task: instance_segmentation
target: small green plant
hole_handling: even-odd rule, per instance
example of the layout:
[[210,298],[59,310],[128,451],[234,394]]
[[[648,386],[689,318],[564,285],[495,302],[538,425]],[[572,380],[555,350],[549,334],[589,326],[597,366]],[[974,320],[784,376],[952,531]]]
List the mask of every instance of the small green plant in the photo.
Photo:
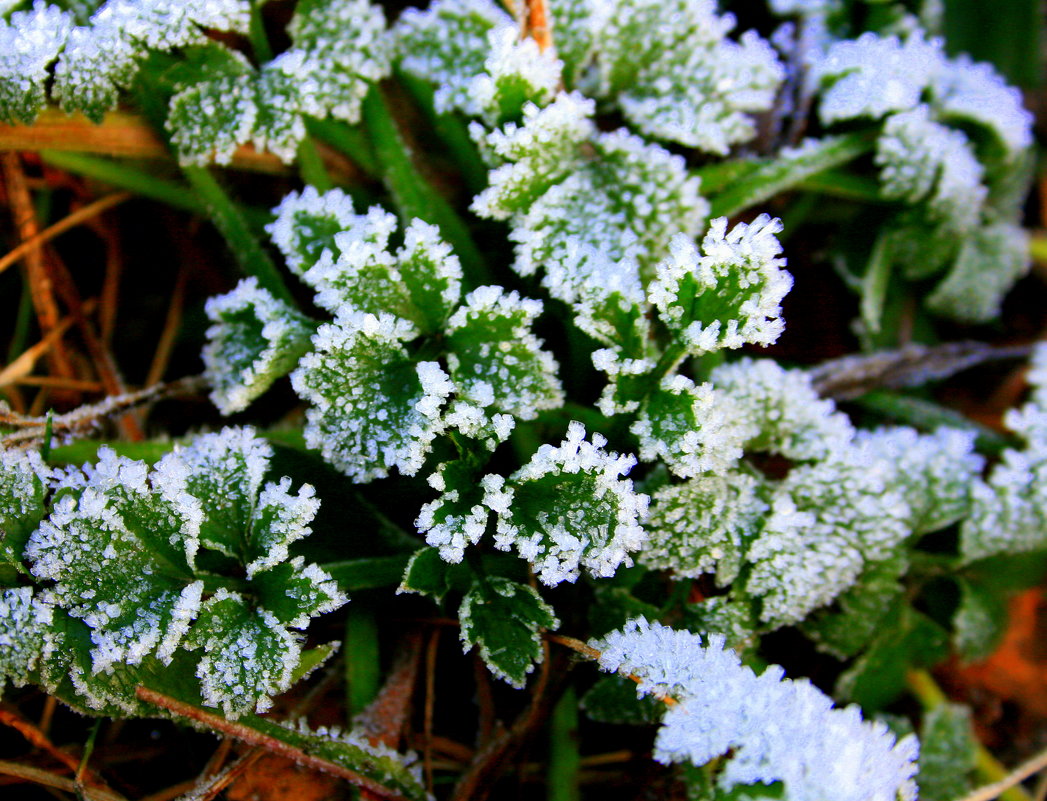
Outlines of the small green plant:
[[[975,746],[964,713],[925,710],[923,766],[912,724],[874,718],[907,690],[906,677],[955,653],[966,659],[988,654],[1002,633],[1004,600],[1016,585],[997,579],[1019,555],[1047,551],[1047,347],[1034,350],[1030,399],[1006,418],[1011,435],[985,443],[972,423],[896,419],[883,426],[838,407],[814,372],[759,355],[788,331],[781,305],[794,286],[781,237],[815,228],[856,298],[863,350],[898,346],[898,309],[913,308],[923,332],[940,321],[989,322],[1029,261],[1019,214],[1028,182],[1032,123],[1017,94],[990,66],[946,54],[929,4],[882,3],[866,20],[855,2],[772,2],[757,20],[765,38],[709,0],[533,0],[509,11],[491,0],[437,0],[392,22],[369,0],[298,0],[273,52],[263,2],[130,0],[50,6],[39,1],[0,22],[0,121],[31,123],[50,103],[100,122],[120,103],[136,108],[164,134],[195,197],[209,206],[246,276],[206,304],[205,377],[221,414],[242,414],[275,384],[288,379],[303,417],[294,434],[240,426],[166,445],[154,465],[103,448],[82,468],[65,468],[40,450],[5,447],[0,457],[0,680],[38,686],[75,708],[101,716],[144,716],[190,709],[343,768],[372,793],[415,799],[433,792],[409,760],[356,735],[281,726],[257,715],[337,647],[302,643],[309,621],[340,609],[356,590],[427,597],[494,677],[522,689],[547,659],[548,641],[568,643],[615,675],[571,674],[587,716],[600,723],[660,722],[653,758],[674,764],[691,798],[916,799],[917,785],[966,789]],[[299,166],[306,180],[256,226],[204,167],[229,164],[245,144]],[[456,205],[428,183],[389,99],[392,82],[434,124],[435,148],[457,169],[470,197]],[[767,636],[788,628],[837,667],[822,690],[767,660]],[[342,495],[365,499],[358,529],[310,540],[313,518]],[[317,145],[336,147],[373,182],[332,188]],[[761,207],[791,192],[781,221]],[[349,635],[342,655],[350,669],[363,654]],[[305,479],[316,474],[333,489],[321,498]],[[946,584],[955,601],[927,603]]]

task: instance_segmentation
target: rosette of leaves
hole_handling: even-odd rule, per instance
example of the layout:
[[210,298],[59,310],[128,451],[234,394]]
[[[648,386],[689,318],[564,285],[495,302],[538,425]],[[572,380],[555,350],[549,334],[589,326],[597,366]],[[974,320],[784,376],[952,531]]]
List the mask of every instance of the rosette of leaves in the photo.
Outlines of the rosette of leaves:
[[947,58],[940,39],[930,39],[917,27],[904,37],[866,33],[857,39],[834,41],[813,60],[813,77],[820,91],[818,112],[824,125],[860,120],[881,121],[875,147],[883,197],[908,203],[881,234],[867,270],[865,322],[874,333],[879,328],[881,299],[872,295],[891,269],[898,268],[910,279],[920,280],[946,272],[927,302],[933,312],[968,322],[984,322],[996,316],[1004,294],[1028,269],[1027,243],[1017,224],[1019,212],[1015,199],[1025,196],[1024,183],[1014,177],[1024,171],[1025,154],[1032,142],[1031,117],[1023,108],[1020,94],[986,64],[975,64],[965,57]]
[[346,599],[326,572],[289,554],[289,545],[310,533],[309,525],[319,504],[308,484],[291,494],[289,478],[265,482],[272,449],[250,429],[225,429],[168,454],[153,468],[101,448],[97,464],[67,474],[56,486],[50,514],[30,537],[22,558],[42,588],[8,590],[4,600],[18,613],[3,619],[4,638],[26,639],[21,627],[34,633],[35,649],[24,649],[20,669],[5,668],[18,681],[29,675],[72,704],[107,714],[146,714],[135,695],[135,685],[145,684],[222,709],[228,717],[267,709],[274,695],[287,689],[303,656],[298,632],[313,617],[341,606]]
[[269,230],[292,270],[316,291],[315,303],[334,314],[334,321],[320,325],[307,344],[308,323],[260,289],[252,288],[248,304],[243,289],[211,301],[216,314],[231,309],[210,330],[206,356],[218,398],[251,398],[297,364],[291,381],[297,393],[312,404],[307,413],[306,440],[332,464],[359,482],[385,476],[392,467],[409,476],[420,468],[436,436],[451,428],[491,449],[507,437],[517,419],[529,419],[563,401],[555,362],[531,329],[543,305],[496,286],[483,286],[462,297],[460,262],[433,226],[414,219],[404,230],[398,247],[392,243],[398,228],[396,218],[376,207],[357,215],[349,198],[337,189],[321,195],[312,189],[285,197]]
[[[581,0],[558,0],[550,3],[553,47],[541,52],[533,40],[520,38],[516,22],[492,0],[437,0],[425,12],[409,11],[395,27],[404,70],[436,84],[438,109],[457,109],[489,119],[518,117],[523,102],[547,103],[560,80],[569,90],[580,90],[618,106],[630,123],[644,134],[723,155],[731,145],[749,140],[755,134],[750,114],[768,109],[784,73],[768,43],[749,31],[736,42],[726,37],[736,22],[731,15],[717,15],[715,4],[706,0],[677,0],[669,5],[648,0],[617,0],[608,4]],[[508,47],[498,41],[502,38],[515,41]]]

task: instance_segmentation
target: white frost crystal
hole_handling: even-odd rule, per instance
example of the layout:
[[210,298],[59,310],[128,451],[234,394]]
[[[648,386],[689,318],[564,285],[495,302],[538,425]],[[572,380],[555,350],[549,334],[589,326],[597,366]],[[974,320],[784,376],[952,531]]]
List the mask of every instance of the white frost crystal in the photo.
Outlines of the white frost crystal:
[[768,345],[776,341],[784,329],[780,303],[792,286],[792,277],[783,270],[786,261],[780,257],[781,247],[775,235],[782,230],[780,221],[761,214],[751,224],[740,223],[728,232],[726,218],[718,218],[712,221],[699,250],[686,235],[677,235],[670,243],[670,256],[655,267],[656,275],[648,290],[649,301],[657,308],[662,320],[689,353],[697,355],[724,348],[738,348],[746,344]]
[[32,122],[46,101],[46,85],[49,65],[57,58],[73,26],[70,14],[40,0],[36,0],[31,10],[14,12],[8,22],[0,18],[0,121],[8,123]]
[[307,186],[300,192],[295,191],[287,194],[273,211],[275,219],[265,227],[270,239],[283,255],[290,270],[300,277],[319,261],[325,251],[333,251],[335,235],[350,228],[358,220],[351,198],[337,187],[321,194],[315,187]]
[[718,782],[726,791],[738,785],[782,783],[788,801],[915,801],[918,742],[910,735],[897,742],[884,723],[864,722],[857,706],[834,710],[832,700],[806,681],[788,680],[779,666],[771,666],[758,676],[715,634],[706,639],[639,618],[591,645],[601,651],[600,666],[606,671],[619,671],[639,678],[638,694],[671,697],[677,701],[666,714],[655,744],[655,758],[662,762],[689,761],[697,767],[726,756]]
[[52,608],[35,597],[32,587],[0,589],[0,693],[4,690],[5,683],[9,681],[16,687],[28,683],[44,651],[47,628],[51,622]]
[[584,567],[594,577],[612,576],[621,564],[631,565],[630,554],[643,546],[646,536],[640,524],[647,512],[649,497],[635,492],[631,481],[620,478],[635,464],[635,458],[604,450],[605,438],[595,433],[587,443],[583,424],[576,421],[570,424],[565,440],[558,446],[542,445],[529,462],[504,481],[488,479],[482,503],[497,514],[496,547],[505,551],[514,546],[522,558],[532,563],[541,581],[550,586],[566,581],[575,581]]

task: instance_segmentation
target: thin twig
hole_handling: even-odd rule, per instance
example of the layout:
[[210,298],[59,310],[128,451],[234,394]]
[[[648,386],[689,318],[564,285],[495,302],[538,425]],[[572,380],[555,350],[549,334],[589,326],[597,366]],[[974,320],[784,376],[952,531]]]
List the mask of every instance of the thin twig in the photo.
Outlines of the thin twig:
[[87,801],[126,801],[125,797],[112,791],[99,788],[78,787],[75,781],[48,771],[0,759],[0,774],[14,776],[30,782],[72,793],[79,791]]
[[21,715],[14,709],[5,704],[0,709],[0,723],[16,730],[35,748],[44,751],[72,771],[76,771],[78,767],[78,759],[56,747],[42,730]]
[[145,386],[151,386],[160,382],[167,368],[175,341],[181,324],[188,271],[183,265],[178,272],[164,324],[145,382]]
[[1016,786],[1026,779],[1047,768],[1047,748],[1021,765],[998,782],[984,786],[965,796],[961,801],[991,801],[999,796],[1009,789]]
[[58,222],[24,240],[12,250],[0,258],[0,274],[26,254],[61,234],[100,214],[113,207],[130,199],[133,195],[128,192],[117,192],[105,196],[71,213]]
[[[16,358],[0,371],[0,386],[19,382],[30,374],[39,359],[50,351],[64,334],[76,321],[75,316],[66,316],[39,341],[25,350]],[[91,313],[95,307],[94,299],[89,299],[83,306],[84,313]],[[58,377],[64,380],[76,380],[69,377]]]

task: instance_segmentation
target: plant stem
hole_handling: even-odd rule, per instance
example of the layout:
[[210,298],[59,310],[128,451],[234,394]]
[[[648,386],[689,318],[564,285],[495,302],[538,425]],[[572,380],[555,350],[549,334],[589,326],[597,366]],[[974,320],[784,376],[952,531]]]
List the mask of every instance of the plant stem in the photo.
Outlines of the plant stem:
[[549,801],[579,801],[579,771],[582,764],[578,746],[578,700],[574,687],[568,686],[554,708],[551,718],[549,734],[549,759],[547,771],[547,797]]
[[362,604],[356,602],[350,605],[345,628],[345,665],[346,699],[347,704],[346,719],[350,720],[352,716],[362,712],[377,694],[380,686],[380,672],[378,630],[373,610]]
[[315,143],[310,137],[306,136],[299,145],[297,153],[297,160],[300,174],[303,182],[314,187],[321,192],[325,192],[334,187],[333,182],[328,174]]
[[348,592],[398,585],[411,555],[410,553],[393,556],[364,558],[324,564],[320,567],[331,575],[343,591]]
[[247,275],[256,277],[260,285],[276,297],[294,307],[296,303],[276,267],[250,229],[242,213],[208,169],[196,166],[183,166],[183,173],[210,213],[214,223],[222,234],[241,267]]
[[[949,700],[928,671],[914,668],[907,673],[906,680],[911,693],[920,703],[923,708],[928,710],[947,702]],[[976,751],[976,772],[983,781],[994,783],[1006,778],[1008,773],[1002,764],[983,746],[979,744]],[[1001,801],[1032,801],[1031,797],[1020,787],[1011,786],[998,794]]]

